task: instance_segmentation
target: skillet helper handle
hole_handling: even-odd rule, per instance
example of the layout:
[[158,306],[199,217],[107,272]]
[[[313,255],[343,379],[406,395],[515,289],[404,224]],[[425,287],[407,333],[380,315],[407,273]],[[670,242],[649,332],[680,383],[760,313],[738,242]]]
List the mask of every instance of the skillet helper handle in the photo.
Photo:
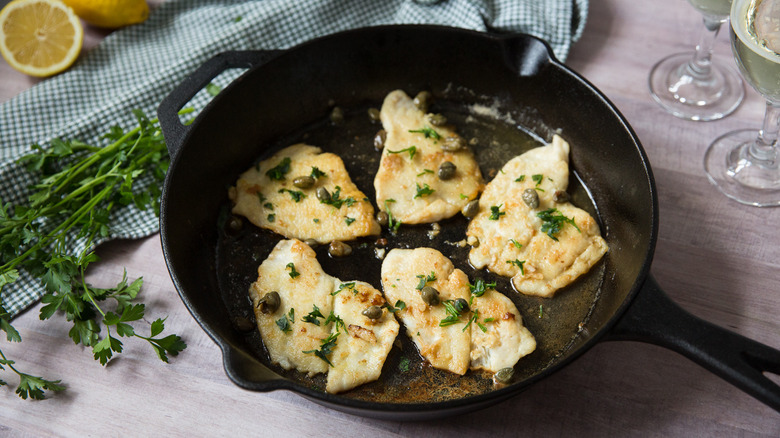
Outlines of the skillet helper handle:
[[780,351],[703,320],[687,312],[672,301],[660,287],[652,276],[648,276],[647,280],[632,304],[613,329],[607,340],[629,340],[647,342],[671,349],[685,356],[769,406],[780,413],[780,387],[761,373],[766,372],[780,374]]
[[273,49],[262,51],[230,51],[219,53],[202,64],[196,71],[192,73],[166,96],[162,101],[157,110],[158,119],[171,157],[175,157],[179,150],[185,136],[189,129],[189,125],[182,124],[178,112],[201,90],[205,87],[220,74],[226,70],[233,68],[248,69],[265,63],[281,52]]

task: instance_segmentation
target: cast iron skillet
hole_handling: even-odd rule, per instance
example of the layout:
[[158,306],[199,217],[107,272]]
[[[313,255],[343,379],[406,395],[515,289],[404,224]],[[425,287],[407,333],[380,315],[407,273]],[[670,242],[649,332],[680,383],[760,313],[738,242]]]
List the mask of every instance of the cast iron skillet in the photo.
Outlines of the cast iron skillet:
[[[221,348],[227,376],[242,388],[261,391],[290,389],[320,404],[355,414],[392,419],[422,419],[455,414],[489,406],[514,395],[573,361],[601,340],[637,340],[657,344],[682,353],[773,408],[780,411],[780,389],[761,372],[780,373],[780,355],[778,351],[694,317],[670,301],[649,274],[658,226],[657,200],[651,169],[638,139],[617,109],[592,85],[556,60],[545,43],[528,35],[494,36],[465,30],[428,26],[387,26],[350,31],[321,38],[282,52],[226,52],[205,63],[164,100],[157,111],[172,159],[162,195],[161,234],[164,255],[175,287],[194,318]],[[436,97],[432,110],[446,114],[465,137],[476,139],[473,148],[487,180],[508,159],[560,133],[571,145],[571,192],[574,202],[598,218],[611,251],[588,275],[550,300],[519,296],[506,280],[472,269],[466,261],[467,250],[450,243],[464,238],[465,218],[442,221],[440,234],[428,237],[428,226],[402,226],[397,235],[382,231],[390,247],[435,246],[473,279],[479,276],[498,281],[498,289],[512,298],[539,344],[537,351],[517,363],[514,381],[504,388],[494,388],[485,374],[471,373],[461,378],[425,366],[403,332],[388,358],[379,381],[337,396],[323,392],[323,377],[312,379],[271,366],[256,331],[242,326],[255,322],[245,288],[256,277],[256,268],[280,237],[249,225],[234,233],[223,226],[229,215],[227,188],[253,163],[294,142],[305,141],[341,155],[356,184],[373,200],[373,178],[379,158],[370,141],[380,126],[371,124],[365,110],[379,106],[389,91],[401,88],[412,94],[425,89]],[[379,287],[378,260],[373,256],[374,238],[352,242],[357,252],[345,259],[330,259],[320,247],[317,256],[327,272],[344,280],[361,279]],[[190,125],[183,125],[175,113],[218,74],[231,68],[250,69],[222,91]],[[345,110],[344,122],[335,126],[327,120],[334,104]]]

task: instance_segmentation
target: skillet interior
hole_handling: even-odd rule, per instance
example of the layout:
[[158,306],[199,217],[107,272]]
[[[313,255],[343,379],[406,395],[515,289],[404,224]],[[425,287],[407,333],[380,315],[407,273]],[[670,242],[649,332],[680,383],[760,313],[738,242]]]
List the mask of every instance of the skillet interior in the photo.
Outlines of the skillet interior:
[[[330,405],[366,410],[387,409],[405,411],[424,402],[429,410],[498,400],[549,374],[589,347],[611,325],[643,279],[653,246],[654,193],[644,156],[636,138],[614,108],[585,82],[550,58],[547,47],[531,37],[497,39],[466,31],[426,27],[389,27],[350,32],[307,43],[247,73],[224,90],[201,114],[184,139],[184,147],[174,158],[165,187],[161,220],[164,251],[175,285],[195,318],[224,349],[227,372],[237,384],[252,389],[290,388]],[[474,147],[486,178],[509,158],[558,132],[572,144],[571,166],[582,181],[570,180],[570,190],[579,206],[598,214],[611,251],[596,270],[551,301],[517,296],[502,278],[498,288],[512,297],[540,344],[538,351],[518,363],[516,382],[508,388],[479,395],[493,388],[486,377],[476,373],[462,379],[425,367],[403,334],[403,346],[392,351],[380,381],[338,397],[320,392],[323,380],[306,380],[292,373],[283,373],[288,380],[280,380],[274,368],[267,368],[258,335],[235,329],[236,317],[252,317],[246,290],[259,264],[279,237],[249,226],[237,236],[225,236],[218,225],[226,206],[226,189],[252,162],[300,139],[341,154],[355,182],[373,200],[372,180],[379,158],[370,141],[379,126],[370,124],[365,109],[379,106],[386,93],[399,87],[410,93],[425,89],[437,96],[437,109],[457,122],[465,138],[478,137],[478,146]],[[473,279],[477,274],[464,262],[466,251],[443,242],[462,240],[466,222],[459,217],[441,223],[443,232],[432,241],[427,235],[428,226],[403,227],[397,236],[387,235],[391,247],[437,246]],[[344,280],[361,279],[378,286],[378,261],[373,258],[373,244],[344,260],[330,260],[321,248],[317,254],[326,271]],[[483,119],[466,123],[466,105],[498,106],[500,114],[510,114],[514,122]],[[345,126],[328,126],[327,115],[334,102],[348,111]],[[401,372],[399,364],[409,358],[411,371]],[[538,318],[540,303],[544,317]]]

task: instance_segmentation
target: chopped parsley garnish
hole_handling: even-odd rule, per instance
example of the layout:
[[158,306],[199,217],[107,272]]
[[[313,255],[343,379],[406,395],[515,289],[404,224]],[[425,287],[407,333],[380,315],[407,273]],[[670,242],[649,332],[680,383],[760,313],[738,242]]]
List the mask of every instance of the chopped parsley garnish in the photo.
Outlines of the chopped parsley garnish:
[[332,296],[334,296],[346,289],[351,289],[355,295],[356,293],[357,295],[357,291],[355,288],[355,282],[350,282],[348,283],[344,283],[340,284],[339,288],[331,293]]
[[541,174],[534,174],[536,175],[532,175],[532,179],[536,184],[535,189],[539,191],[544,192],[544,190],[539,187],[543,179],[543,175]]
[[523,174],[521,175],[517,178],[516,177],[515,182],[523,182],[525,179],[525,175]]
[[315,179],[326,176],[327,175],[315,166],[312,166],[312,170],[310,174],[311,177]]
[[468,199],[468,196],[464,194],[460,193],[459,195],[460,199]]
[[345,221],[347,226],[351,225],[357,219],[349,217],[345,217]]
[[300,274],[295,268],[294,263],[291,262],[286,265],[287,268],[290,268],[291,271],[289,273],[290,277],[294,279],[295,278],[299,276]]
[[417,177],[421,176],[425,174],[432,174],[434,173],[433,170],[429,169],[422,169],[424,170],[420,173],[416,175]]
[[294,308],[291,308],[288,314],[281,317],[280,319],[276,320],[276,324],[279,328],[281,330],[286,333],[292,330],[290,326],[294,321]]
[[416,183],[416,193],[414,197],[414,199],[424,196],[426,196],[431,194],[435,192],[435,190],[430,188],[428,184],[424,183],[423,187],[420,187],[420,185]]
[[421,133],[423,134],[425,138],[432,138],[435,140],[439,140],[441,137],[435,130],[429,127],[424,127],[424,128],[417,130],[410,130],[407,132],[414,133]]
[[512,244],[517,248],[520,249],[522,248],[522,244],[513,239],[509,239]]
[[388,228],[395,234],[402,223],[400,220],[396,220],[393,216],[389,208],[388,203],[392,203],[397,202],[393,199],[386,199],[384,202],[386,212],[388,216]]
[[275,214],[269,214],[267,217],[267,221],[270,222],[274,222],[275,220]]
[[499,220],[500,216],[507,214],[505,212],[501,212],[500,209],[501,208],[503,204],[501,204],[497,206],[492,206],[490,207],[491,213],[488,219],[491,220]]
[[325,318],[323,314],[321,313],[319,308],[313,303],[313,310],[307,315],[302,318],[302,322],[308,322],[318,326],[320,325],[320,321],[316,318]]
[[266,174],[270,179],[275,180],[284,180],[284,175],[290,171],[291,158],[285,157],[278,165],[268,170]]
[[272,210],[274,209],[274,208],[272,203],[268,202],[262,205],[267,209]]
[[507,260],[506,263],[514,265],[520,268],[521,275],[524,275],[524,266],[525,261],[520,261],[517,259],[513,260]]
[[260,192],[256,192],[256,194],[258,198],[260,203],[264,203],[265,202],[267,198]]
[[409,371],[410,369],[410,361],[411,360],[406,357],[402,357],[399,363],[399,371],[403,373]]
[[477,297],[481,297],[485,293],[487,289],[493,288],[497,287],[495,282],[490,283],[486,283],[480,278],[478,278],[473,285],[469,284],[470,291],[472,296]]
[[314,223],[318,223],[321,221],[317,218],[314,218],[313,221]]
[[543,305],[540,305],[539,307],[538,318],[540,318],[540,320],[543,316]]
[[306,196],[303,192],[299,191],[296,191],[288,189],[281,189],[277,192],[282,193],[286,192],[289,193],[292,198],[296,203],[300,202],[303,198],[306,198]]
[[336,330],[338,332],[342,331],[346,332],[346,326],[343,320],[338,316],[334,314],[332,309],[329,315],[325,320],[324,323],[326,325],[333,322]]
[[482,321],[485,323],[489,323],[495,321],[495,318],[489,317],[490,318],[486,318]]
[[451,325],[458,323],[462,312],[463,312],[467,309],[461,304],[463,303],[459,300],[445,300],[442,304],[444,305],[447,315],[449,315],[440,322],[439,326],[443,327]]
[[406,152],[410,153],[409,154],[410,159],[411,161],[416,153],[416,146],[412,145],[410,147],[396,151],[386,150],[390,154],[396,154]]
[[559,241],[555,234],[559,233],[562,227],[566,222],[576,228],[578,232],[581,232],[572,218],[569,218],[563,215],[560,211],[555,208],[551,208],[537,213],[537,215],[542,221],[541,231],[546,234],[555,241]]
[[281,330],[286,333],[291,331],[290,323],[286,315],[279,318],[281,319],[276,320],[276,324],[279,328]]
[[406,308],[406,306],[405,302],[401,300],[397,300],[394,306],[389,305],[389,303],[386,303],[383,307],[387,308],[388,312],[395,313]]
[[430,271],[432,272],[428,275],[422,274],[417,275],[416,277],[420,279],[420,281],[416,288],[418,290],[422,290],[428,282],[431,282],[436,280],[437,278],[434,271]]
[[321,199],[320,202],[327,205],[330,205],[337,209],[340,209],[342,205],[346,204],[348,208],[353,205],[357,201],[352,197],[348,197],[344,199],[340,199],[341,186],[335,186],[335,191],[331,194],[329,199]]
[[479,328],[481,330],[485,333],[487,332],[487,327],[482,324],[478,321],[479,314],[479,310],[475,310],[472,316],[462,330],[464,333],[468,327],[472,324],[472,322],[476,324]]
[[337,339],[340,333],[336,332],[321,341],[321,345],[319,350],[315,350],[301,351],[305,354],[310,354],[312,353],[327,363],[332,367],[333,365],[328,358],[331,353],[337,342]]

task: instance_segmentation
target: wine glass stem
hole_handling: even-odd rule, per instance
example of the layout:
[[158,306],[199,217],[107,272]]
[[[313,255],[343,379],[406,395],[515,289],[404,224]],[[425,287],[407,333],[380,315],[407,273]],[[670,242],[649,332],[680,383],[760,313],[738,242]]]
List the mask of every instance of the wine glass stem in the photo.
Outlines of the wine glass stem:
[[706,80],[710,77],[711,67],[711,62],[714,44],[722,24],[726,18],[705,14],[703,18],[703,28],[700,34],[699,40],[693,57],[687,66],[687,70],[692,77],[697,80]]
[[767,100],[765,113],[761,129],[756,140],[751,146],[749,150],[750,155],[755,159],[770,163],[777,164],[777,148],[778,134],[780,130],[780,102],[775,102]]

